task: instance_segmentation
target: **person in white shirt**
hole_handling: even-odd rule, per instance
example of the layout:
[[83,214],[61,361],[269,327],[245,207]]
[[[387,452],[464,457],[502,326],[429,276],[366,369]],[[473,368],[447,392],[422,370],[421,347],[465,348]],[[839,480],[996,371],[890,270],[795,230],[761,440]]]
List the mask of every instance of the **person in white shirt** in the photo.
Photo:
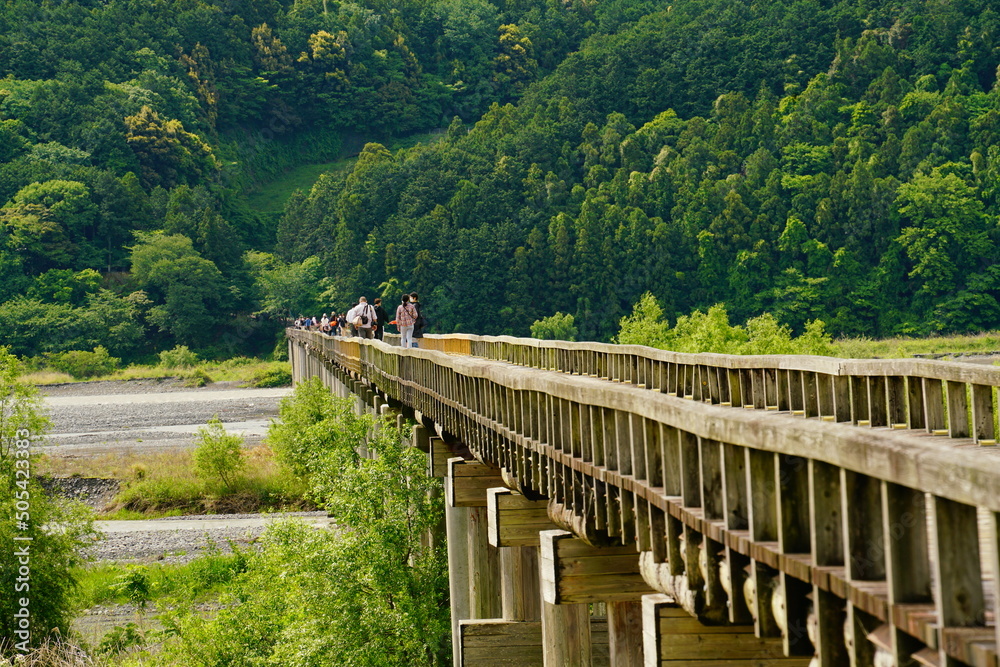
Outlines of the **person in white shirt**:
[[369,339],[373,338],[373,325],[376,321],[376,316],[375,309],[367,303],[366,297],[362,296],[359,301],[347,314],[347,321],[351,324],[355,335],[360,337]]

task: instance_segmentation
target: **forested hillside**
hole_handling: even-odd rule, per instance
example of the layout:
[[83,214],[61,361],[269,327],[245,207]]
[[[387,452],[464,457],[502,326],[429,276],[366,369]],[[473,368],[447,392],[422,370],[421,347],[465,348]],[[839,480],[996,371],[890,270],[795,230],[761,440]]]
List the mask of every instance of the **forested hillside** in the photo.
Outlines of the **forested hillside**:
[[[480,0],[424,0],[341,2],[334,0],[191,0],[47,2],[16,0],[0,7],[0,343],[23,355],[106,346],[112,354],[128,357],[174,342],[245,353],[249,341],[269,352],[275,328],[250,315],[321,304],[297,298],[303,285],[276,284],[286,274],[269,254],[275,242],[276,223],[247,206],[246,195],[293,165],[334,160],[355,145],[446,125],[455,115],[474,122],[492,103],[516,100],[528,84],[552,70],[586,36],[599,29],[614,30],[635,8],[537,0],[498,5]],[[308,272],[298,277],[315,284],[324,276]]]
[[394,154],[369,144],[351,175],[326,179],[289,206],[278,233],[277,253],[291,262],[317,256],[342,297],[379,284],[391,295],[403,287],[419,291],[441,330],[525,334],[532,321],[559,311],[572,314],[583,338],[608,338],[645,290],[654,293],[670,318],[722,302],[737,322],[767,310],[799,332],[809,320],[822,319],[831,333],[877,335],[967,331],[1000,326],[1000,270],[996,264],[1000,152],[1000,90],[996,89],[1000,22],[997,2],[849,3],[845,2],[700,0],[670,4],[612,35],[594,34],[550,75],[529,88],[519,105],[495,105],[474,125],[454,121],[441,144]]
[[[399,2],[180,0],[45,3],[19,0],[0,8],[0,146],[0,342],[23,356],[103,345],[124,358],[181,342],[224,352],[271,349],[274,329],[262,316],[346,308],[361,293],[395,299],[402,289],[420,291],[434,330],[526,334],[533,321],[559,311],[574,314],[582,338],[608,338],[644,292],[652,291],[670,319],[722,302],[738,322],[767,310],[798,331],[817,318],[834,334],[920,334],[1000,327],[997,215],[1000,178],[999,1],[899,2],[689,0],[670,4],[633,0],[407,0]],[[330,161],[367,142],[352,170],[330,173],[290,199],[280,223],[247,205],[247,194],[295,164]],[[393,153],[383,147],[391,137],[447,126],[441,142]]]

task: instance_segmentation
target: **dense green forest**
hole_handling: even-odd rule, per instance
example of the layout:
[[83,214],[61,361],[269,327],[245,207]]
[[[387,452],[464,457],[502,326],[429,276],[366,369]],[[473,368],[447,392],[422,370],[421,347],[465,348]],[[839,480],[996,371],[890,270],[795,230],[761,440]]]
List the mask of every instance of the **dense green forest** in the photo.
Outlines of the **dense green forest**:
[[997,3],[902,2],[890,8],[881,3],[701,1],[670,5],[611,35],[593,34],[550,75],[530,87],[518,105],[495,105],[472,127],[455,121],[441,144],[393,155],[370,144],[351,175],[330,177],[290,205],[278,231],[277,253],[293,262],[315,254],[347,295],[367,285],[403,286],[420,291],[442,330],[523,334],[534,320],[558,311],[573,314],[582,338],[607,338],[646,290],[653,292],[669,319],[722,302],[737,322],[766,311],[801,333],[809,320],[822,319],[833,334],[889,335],[976,330],[1000,325],[1000,269],[996,268],[1000,108]]
[[288,271],[272,254],[278,222],[248,206],[247,195],[294,165],[329,161],[358,150],[369,139],[380,140],[447,125],[454,116],[474,121],[493,103],[516,100],[528,84],[551,70],[589,34],[628,21],[635,8],[530,0],[502,6],[479,0],[381,2],[178,0],[56,3],[18,0],[0,7],[0,343],[22,356],[104,346],[115,356],[131,357],[180,342],[222,353],[274,346],[275,326],[259,316],[286,314],[291,307],[345,308],[347,303],[319,303],[321,273]]
[[[668,4],[630,0],[456,0],[259,2],[174,0],[46,3],[18,0],[0,9],[0,174],[0,339],[22,356],[103,345],[123,358],[179,342],[224,352],[273,346],[275,325],[266,315],[344,309],[361,293],[395,299],[402,289],[419,291],[433,330],[526,335],[533,321],[558,312],[573,314],[581,338],[609,338],[645,291],[652,291],[669,320],[722,302],[737,322],[767,311],[799,333],[816,318],[836,335],[924,334],[1000,327],[998,243],[1000,3],[844,0],[697,0]],[[309,192],[294,193],[279,221],[248,206],[247,194],[295,164],[328,161],[357,150],[364,145],[353,168],[323,174]],[[391,137],[447,126],[441,141],[392,153],[384,147]]]

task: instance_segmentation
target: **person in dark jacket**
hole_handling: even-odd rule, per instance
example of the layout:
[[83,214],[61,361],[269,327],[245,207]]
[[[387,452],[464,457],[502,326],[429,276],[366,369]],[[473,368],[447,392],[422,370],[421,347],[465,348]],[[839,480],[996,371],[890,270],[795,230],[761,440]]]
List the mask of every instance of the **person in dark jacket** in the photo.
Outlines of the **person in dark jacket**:
[[374,329],[375,338],[379,340],[383,340],[385,327],[389,320],[387,313],[382,305],[382,298],[374,298],[374,308],[376,315],[376,321]]
[[414,292],[410,294],[410,302],[416,308],[417,316],[412,335],[413,340],[412,347],[419,347],[419,339],[423,337],[424,330],[426,326],[426,320],[422,313],[422,307],[418,300],[418,294]]

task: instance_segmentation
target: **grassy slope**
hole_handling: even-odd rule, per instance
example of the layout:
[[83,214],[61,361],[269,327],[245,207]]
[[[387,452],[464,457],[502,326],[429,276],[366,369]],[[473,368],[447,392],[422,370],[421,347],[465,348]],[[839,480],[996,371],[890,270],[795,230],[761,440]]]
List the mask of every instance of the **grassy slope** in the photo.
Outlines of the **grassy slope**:
[[[281,214],[289,197],[296,190],[309,190],[322,174],[331,171],[341,171],[350,169],[356,161],[356,157],[345,157],[337,161],[314,164],[304,164],[291,169],[247,196],[248,202],[252,208],[266,214]],[[414,134],[389,141],[388,148],[393,151],[412,147],[419,143],[432,144],[444,137],[444,130],[432,130],[427,132]]]

